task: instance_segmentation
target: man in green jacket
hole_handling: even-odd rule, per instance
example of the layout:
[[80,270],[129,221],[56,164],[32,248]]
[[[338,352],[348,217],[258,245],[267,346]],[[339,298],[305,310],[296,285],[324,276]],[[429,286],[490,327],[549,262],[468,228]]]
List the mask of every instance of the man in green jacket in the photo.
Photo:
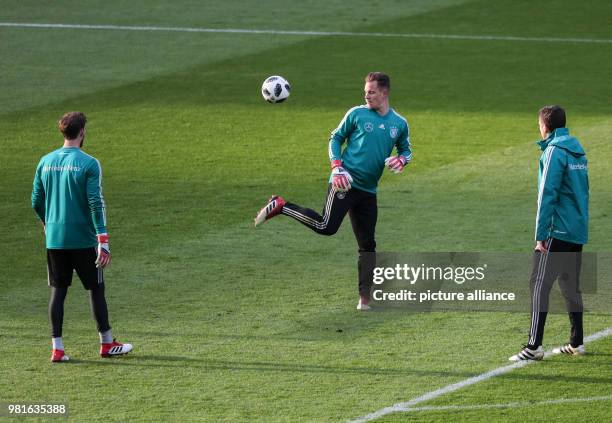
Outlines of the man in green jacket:
[[132,350],[132,345],[119,343],[113,339],[108,317],[103,270],[110,262],[111,258],[106,222],[106,209],[102,191],[102,169],[98,160],[82,151],[86,130],[86,116],[78,111],[65,114],[57,124],[64,138],[63,146],[41,158],[36,170],[31,198],[32,206],[43,225],[46,239],[48,283],[51,289],[49,312],[52,335],[52,362],[62,362],[70,360],[64,351],[62,332],[65,299],[75,270],[85,289],[89,291],[92,311],[97,324],[100,340],[100,356],[107,357],[125,354]]
[[543,139],[538,143],[543,152],[540,159],[535,238],[536,242],[531,280],[532,308],[530,333],[527,345],[518,353],[510,357],[510,361],[539,360],[545,355],[542,346],[544,328],[548,309],[548,297],[554,281],[558,278],[562,294],[564,295],[571,326],[570,342],[559,348],[554,349],[552,353],[575,355],[585,354],[583,342],[583,308],[579,282],[582,246],[588,242],[588,208],[589,194],[588,167],[585,153],[579,141],[570,135],[566,126],[565,110],[558,106],[545,106],[539,112],[539,127]]
[[[390,79],[387,74],[380,72],[371,72],[365,77],[364,94],[365,104],[351,108],[331,135],[328,146],[328,153],[332,171],[329,180],[325,206],[321,214],[311,209],[286,201],[283,197],[274,195],[256,216],[254,223],[258,226],[275,216],[282,214],[294,219],[318,234],[330,236],[337,232],[348,213],[359,249],[358,269],[359,281],[358,285],[359,297],[357,309],[363,311],[370,310],[369,302],[376,248],[375,233],[378,213],[377,200],[377,186],[385,168],[396,174],[402,172],[412,158],[408,121],[389,106]],[[396,155],[391,154],[395,148]]]

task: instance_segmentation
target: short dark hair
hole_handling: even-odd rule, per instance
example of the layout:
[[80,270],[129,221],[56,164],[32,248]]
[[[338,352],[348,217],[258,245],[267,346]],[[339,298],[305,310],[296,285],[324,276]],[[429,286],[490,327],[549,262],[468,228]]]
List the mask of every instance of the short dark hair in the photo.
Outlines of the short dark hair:
[[386,74],[382,72],[370,72],[365,78],[365,82],[369,82],[376,81],[378,86],[378,87],[383,88],[390,90],[390,77]]
[[65,138],[71,140],[77,138],[82,129],[84,129],[87,121],[85,114],[81,112],[69,112],[64,114],[58,122],[58,128]]
[[546,127],[551,132],[558,128],[564,128],[566,125],[566,117],[565,110],[561,107],[557,105],[551,105],[542,107],[539,112],[539,116]]

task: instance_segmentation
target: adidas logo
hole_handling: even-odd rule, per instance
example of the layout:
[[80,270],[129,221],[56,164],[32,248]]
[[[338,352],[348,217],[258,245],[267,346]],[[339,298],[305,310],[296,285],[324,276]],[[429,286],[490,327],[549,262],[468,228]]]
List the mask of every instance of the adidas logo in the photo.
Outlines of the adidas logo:
[[270,202],[267,208],[266,213],[270,214],[269,213],[276,207],[276,200]]

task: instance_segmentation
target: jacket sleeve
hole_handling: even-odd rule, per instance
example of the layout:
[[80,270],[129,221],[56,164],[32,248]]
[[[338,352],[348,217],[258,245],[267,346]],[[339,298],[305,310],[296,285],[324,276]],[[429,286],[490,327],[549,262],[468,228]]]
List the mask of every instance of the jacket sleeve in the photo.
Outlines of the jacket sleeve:
[[355,127],[354,117],[352,111],[355,109],[351,109],[346,114],[336,129],[331,134],[328,152],[330,161],[341,160],[341,156],[342,152],[341,147],[342,145]]
[[38,166],[35,173],[31,198],[32,207],[39,218],[44,224],[45,221],[45,193],[43,184],[41,178],[42,160]]
[[86,185],[88,203],[96,234],[107,233],[106,222],[106,209],[102,191],[102,170],[99,161],[97,160],[87,169],[87,187]]
[[410,162],[412,158],[412,153],[410,145],[410,141],[409,128],[408,124],[406,124],[405,128],[400,134],[396,142],[396,147],[398,155],[402,155],[406,159],[406,163]]
[[555,146],[551,146],[545,151],[542,163],[542,168],[538,190],[538,203],[536,221],[535,237],[536,241],[542,241],[548,239],[551,235],[553,213],[556,206],[558,205],[560,188],[564,171],[565,171],[567,158],[563,151]]

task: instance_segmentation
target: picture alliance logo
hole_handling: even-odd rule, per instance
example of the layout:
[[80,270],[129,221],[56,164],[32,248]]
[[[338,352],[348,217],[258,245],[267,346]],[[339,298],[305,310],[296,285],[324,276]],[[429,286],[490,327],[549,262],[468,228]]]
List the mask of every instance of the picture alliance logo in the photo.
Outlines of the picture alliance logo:
[[413,285],[418,281],[451,281],[457,284],[462,284],[468,281],[476,280],[481,282],[485,277],[485,272],[487,268],[487,263],[480,266],[426,266],[424,263],[417,267],[406,264],[397,264],[392,267],[375,267],[373,270],[373,283],[379,285],[387,281],[404,281]]

